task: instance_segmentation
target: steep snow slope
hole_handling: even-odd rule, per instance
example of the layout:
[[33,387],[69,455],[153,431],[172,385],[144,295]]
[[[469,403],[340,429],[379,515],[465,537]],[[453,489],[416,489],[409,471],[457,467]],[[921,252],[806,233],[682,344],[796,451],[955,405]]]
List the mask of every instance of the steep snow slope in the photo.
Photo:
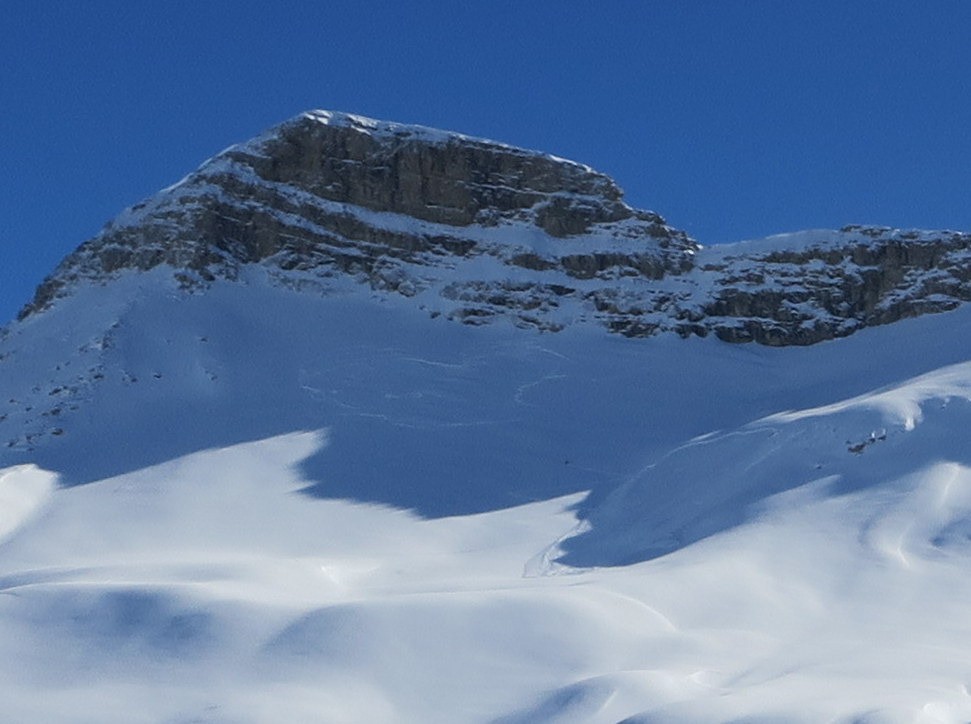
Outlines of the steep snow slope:
[[971,629],[964,614],[971,591],[971,465],[966,438],[971,409],[969,310],[904,321],[812,347],[776,349],[670,336],[633,341],[580,325],[551,335],[503,324],[474,328],[427,316],[400,296],[362,295],[354,282],[335,280],[329,297],[283,289],[252,266],[235,282],[215,282],[204,294],[182,291],[167,270],[124,274],[107,286],[82,286],[72,298],[10,327],[0,346],[0,470],[0,678],[5,714],[13,721],[167,722],[386,721],[965,721],[971,718]]

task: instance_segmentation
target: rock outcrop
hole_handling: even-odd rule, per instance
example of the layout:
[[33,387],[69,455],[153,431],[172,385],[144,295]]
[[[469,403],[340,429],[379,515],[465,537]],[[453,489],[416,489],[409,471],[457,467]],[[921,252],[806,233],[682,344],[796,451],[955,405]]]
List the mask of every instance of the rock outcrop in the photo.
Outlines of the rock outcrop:
[[62,262],[20,314],[22,318],[41,311],[79,284],[105,281],[120,273],[168,265],[183,286],[196,289],[219,279],[235,279],[246,265],[261,265],[283,284],[326,289],[351,281],[379,292],[406,295],[429,312],[476,325],[501,318],[546,330],[592,321],[618,333],[637,337],[666,332],[776,345],[810,344],[909,316],[947,310],[970,298],[969,235],[950,232],[907,232],[877,228],[850,227],[705,249],[654,213],[629,207],[615,182],[586,166],[548,155],[457,134],[322,111],[305,113],[251,141],[227,149],[175,185],[128,210]]
[[710,325],[715,318],[714,332],[725,341],[754,341],[769,345],[808,344],[847,335],[865,327],[890,323],[903,318],[950,310],[971,298],[971,233],[902,231],[885,228],[850,226],[838,232],[810,232],[779,238],[774,249],[744,253],[744,244],[736,248],[743,253],[706,264],[701,271],[715,275],[711,299],[701,304],[703,319]]

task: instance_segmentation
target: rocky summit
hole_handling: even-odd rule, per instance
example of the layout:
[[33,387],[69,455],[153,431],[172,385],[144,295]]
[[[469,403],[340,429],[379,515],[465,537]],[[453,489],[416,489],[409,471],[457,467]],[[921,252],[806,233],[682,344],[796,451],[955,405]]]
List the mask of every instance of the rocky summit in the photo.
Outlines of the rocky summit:
[[854,226],[705,248],[655,213],[629,207],[615,181],[587,166],[553,156],[454,133],[325,111],[311,111],[218,154],[181,181],[129,209],[66,258],[42,284],[19,318],[40,312],[84,283],[102,283],[127,271],[168,266],[185,289],[200,289],[217,279],[236,279],[246,265],[261,265],[280,284],[328,293],[350,280],[378,294],[404,295],[428,312],[472,325],[502,320],[551,332],[577,323],[596,323],[625,336],[642,337],[668,332],[774,345],[807,345],[906,317],[948,310],[971,298],[971,234]]

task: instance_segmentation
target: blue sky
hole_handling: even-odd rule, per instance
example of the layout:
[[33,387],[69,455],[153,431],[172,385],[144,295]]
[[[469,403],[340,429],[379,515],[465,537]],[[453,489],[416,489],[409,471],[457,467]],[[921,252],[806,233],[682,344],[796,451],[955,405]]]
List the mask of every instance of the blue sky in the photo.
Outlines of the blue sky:
[[653,209],[706,244],[807,228],[872,223],[903,227],[971,229],[971,52],[971,2],[597,2],[341,2],[66,2],[1,0],[0,33],[0,320],[10,319],[54,264],[123,208],[173,182],[221,149],[309,108],[331,108],[480,135],[573,158],[613,175],[635,206]]

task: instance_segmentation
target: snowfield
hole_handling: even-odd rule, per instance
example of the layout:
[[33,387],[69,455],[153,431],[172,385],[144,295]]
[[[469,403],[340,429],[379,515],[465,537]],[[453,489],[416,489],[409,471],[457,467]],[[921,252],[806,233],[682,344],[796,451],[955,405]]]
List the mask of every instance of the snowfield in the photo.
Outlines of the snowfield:
[[278,288],[252,268],[245,279],[193,295],[178,290],[164,269],[86,288],[8,329],[0,344],[0,682],[4,721],[133,722],[959,722],[971,720],[971,375],[970,308],[906,321],[807,348],[770,348],[667,336],[631,341],[582,324],[551,335],[500,324],[472,329],[336,282],[325,296]]

